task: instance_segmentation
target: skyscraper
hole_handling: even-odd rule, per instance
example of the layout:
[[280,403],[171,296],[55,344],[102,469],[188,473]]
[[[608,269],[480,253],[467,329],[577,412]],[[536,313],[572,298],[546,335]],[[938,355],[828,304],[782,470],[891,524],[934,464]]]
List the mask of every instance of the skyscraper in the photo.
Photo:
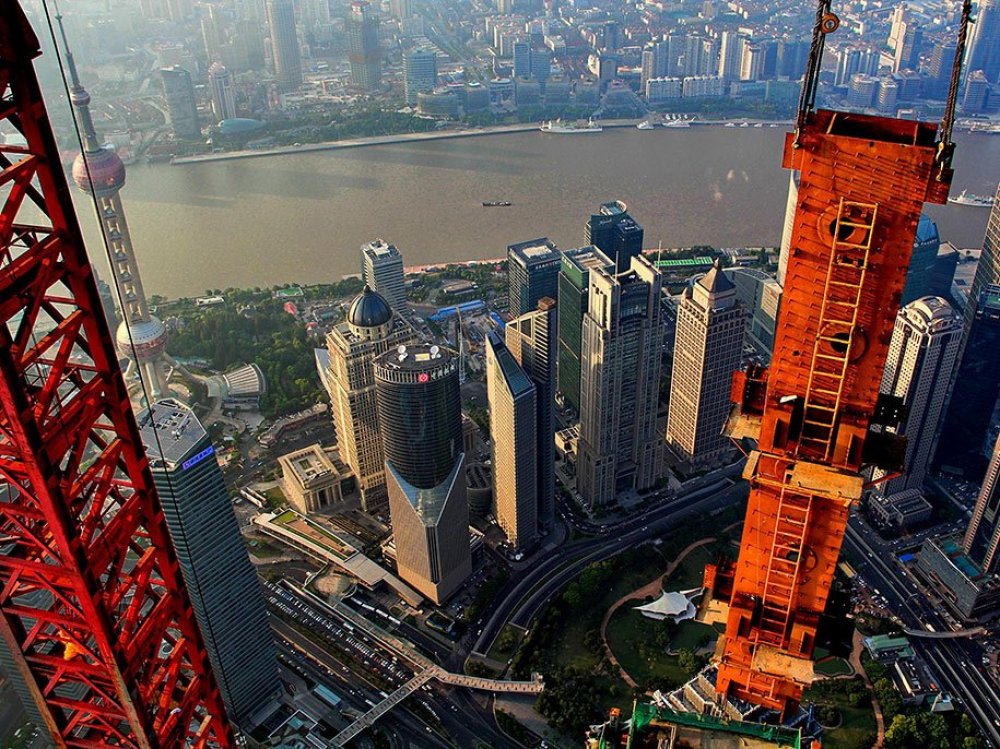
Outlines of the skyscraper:
[[235,91],[232,82],[232,76],[226,68],[219,63],[213,63],[209,69],[209,81],[211,93],[213,114],[216,124],[224,120],[236,117]]
[[506,324],[506,345],[515,359],[536,387],[537,425],[536,462],[537,506],[536,515],[540,528],[545,531],[550,530],[554,524],[555,508],[555,477],[554,473],[555,453],[555,423],[554,412],[555,404],[557,345],[557,306],[554,299],[544,296],[539,302],[536,310],[524,314]]
[[906,282],[901,300],[901,305],[905,305],[919,298],[933,294],[931,289],[940,243],[940,237],[936,223],[925,214],[921,214],[915,237],[913,251],[907,273]]
[[911,21],[905,23],[905,27],[898,45],[895,50],[893,72],[897,73],[905,70],[917,70],[923,42],[923,30],[915,23]]
[[400,577],[436,604],[447,600],[468,577],[471,571],[469,523],[459,386],[458,357],[448,350],[423,343],[384,353],[375,360],[376,399],[383,442],[391,519],[397,555],[397,567]]
[[582,335],[583,319],[588,307],[590,272],[597,268],[608,273],[614,273],[615,263],[596,247],[588,246],[562,252],[560,258],[560,270],[558,278],[558,391],[562,394],[563,402],[579,413],[580,401]]
[[970,73],[981,69],[989,82],[993,84],[1000,83],[1000,2],[996,0],[981,0],[975,22],[971,32],[972,36],[966,60],[966,68]]
[[627,212],[627,206],[622,200],[602,204],[598,213],[591,216],[585,228],[586,242],[598,248],[615,261],[618,273],[629,270],[631,258],[641,254],[643,248],[644,230]]
[[[970,480],[977,481],[984,475],[987,457],[993,445],[989,433],[1000,392],[1000,285],[989,285],[982,288],[977,299],[970,297],[966,311],[973,307],[972,323],[965,331],[964,351],[954,382],[946,417],[942,424],[941,436],[935,462],[942,470],[960,473]],[[984,247],[981,263],[985,261],[986,251]]]
[[791,250],[791,239],[793,231],[799,185],[799,173],[795,170],[790,170],[788,192],[786,204],[778,262],[777,280],[780,285],[784,286],[789,257]]
[[354,85],[367,92],[377,91],[381,84],[381,52],[379,42],[379,20],[368,0],[357,0],[352,2],[346,24],[351,75]]
[[560,256],[554,244],[547,238],[543,237],[536,239],[511,245],[507,247],[509,289],[508,293],[510,314],[515,317],[536,309],[539,301],[544,297],[556,298],[558,291],[558,276],[560,265]]
[[410,313],[406,301],[403,259],[401,254],[395,245],[387,243],[381,239],[376,239],[362,247],[362,279],[368,287],[382,296],[396,312],[405,317]]
[[174,65],[160,70],[161,80],[169,118],[174,137],[180,140],[196,140],[201,137],[195,95],[190,73],[178,65]]
[[[969,297],[970,301],[980,300],[982,289],[990,285],[1000,285],[1000,183],[998,183],[995,195],[996,199],[990,213],[983,242],[981,255],[977,265]],[[964,315],[967,340],[971,332],[971,323],[976,311],[976,304],[966,304]]]
[[[898,313],[885,365],[880,391],[902,398],[908,414],[899,431],[906,437],[906,450],[903,475],[878,485],[875,490],[885,498],[904,491],[921,491],[929,464],[962,336],[962,317],[941,297],[926,296],[907,304]],[[872,479],[877,482],[886,475],[886,470],[876,469]]]
[[328,333],[326,342],[330,360],[327,381],[341,458],[355,474],[364,510],[370,513],[384,513],[388,507],[383,449],[376,404],[373,362],[377,355],[417,340],[415,332],[391,307],[384,297],[367,287],[352,303],[344,322],[337,325]]
[[722,32],[720,42],[720,50],[718,76],[726,81],[732,81],[739,77],[743,48],[747,41],[747,38],[732,31],[727,30]]
[[61,17],[57,17],[66,54],[66,66],[70,79],[70,99],[79,119],[83,149],[74,162],[72,172],[73,179],[79,188],[93,196],[99,210],[103,236],[107,242],[113,276],[119,295],[122,320],[115,333],[119,352],[132,360],[141,372],[150,396],[156,398],[169,394],[166,377],[164,354],[168,335],[165,325],[149,310],[120,194],[126,178],[124,163],[113,149],[103,147],[96,132],[89,108],[90,96],[80,83],[73,55],[69,50],[62,24]]
[[158,401],[137,417],[140,430],[182,573],[230,719],[245,729],[252,727],[253,716],[275,698],[280,688],[276,653],[261,592],[232,508],[232,503],[208,433],[188,407],[172,399]]
[[405,102],[411,105],[417,103],[417,94],[433,90],[437,84],[437,58],[435,50],[424,47],[416,47],[403,52]]
[[746,267],[736,267],[724,271],[727,277],[736,286],[736,296],[744,310],[745,330],[745,343],[750,345],[764,362],[770,361],[774,346],[782,289],[774,278],[758,269]]
[[292,0],[267,0],[266,9],[268,26],[270,34],[275,77],[280,91],[292,91],[300,87],[303,81],[301,58],[296,28],[295,10]]
[[656,419],[664,325],[661,300],[661,274],[644,256],[633,257],[630,270],[616,274],[597,268],[590,271],[588,308],[583,320],[582,338],[581,414],[577,477],[578,488],[584,500],[592,507],[606,506],[614,502],[618,492],[649,489],[657,479],[657,448]]
[[678,308],[666,436],[667,443],[681,460],[695,464],[710,463],[725,455],[729,448],[729,440],[721,433],[729,412],[732,376],[741,363],[745,311],[737,300],[735,287],[722,270],[717,260],[711,270],[688,287]]
[[988,574],[1000,574],[1000,438],[995,445],[985,478],[963,541],[963,550],[977,565],[982,572]]
[[537,469],[540,458],[537,453],[538,435],[537,389],[515,359],[498,333],[490,332],[486,342],[486,379],[490,418],[491,458],[493,481],[493,499],[497,522],[515,549],[529,548],[538,538],[538,522]]

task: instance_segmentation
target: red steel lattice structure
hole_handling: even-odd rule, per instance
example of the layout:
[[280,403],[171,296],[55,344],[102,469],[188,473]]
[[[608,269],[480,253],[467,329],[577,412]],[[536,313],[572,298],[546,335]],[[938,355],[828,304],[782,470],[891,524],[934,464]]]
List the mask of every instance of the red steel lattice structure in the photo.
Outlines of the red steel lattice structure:
[[182,580],[86,253],[33,67],[40,46],[20,8],[11,0],[0,13],[0,118],[24,136],[25,146],[0,145],[0,368],[0,629],[56,743],[61,747],[233,747],[235,743]]
[[[750,368],[734,377],[733,400],[738,404],[726,427],[731,437],[756,439],[744,472],[750,492],[738,563],[732,567],[706,569],[706,585],[718,599],[729,599],[726,636],[720,645],[717,692],[787,713],[813,678],[812,658],[818,625],[828,598],[851,507],[862,496],[864,464],[900,470],[901,443],[884,427],[898,424],[903,417],[902,403],[878,396],[881,377],[923,203],[946,203],[952,174],[950,133],[958,71],[953,74],[952,99],[940,138],[935,124],[812,109],[824,35],[838,26],[825,0],[821,1],[798,126],[786,139],[783,166],[800,172],[794,225],[771,369]],[[969,5],[965,4],[960,42],[963,46]]]

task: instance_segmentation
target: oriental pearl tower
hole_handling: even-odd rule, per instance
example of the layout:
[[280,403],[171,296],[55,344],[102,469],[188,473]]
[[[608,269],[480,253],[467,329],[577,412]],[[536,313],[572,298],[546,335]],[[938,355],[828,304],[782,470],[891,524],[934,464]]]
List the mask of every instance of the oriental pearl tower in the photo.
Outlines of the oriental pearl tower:
[[125,166],[115,150],[103,147],[98,138],[89,108],[91,97],[81,85],[73,56],[69,50],[61,15],[56,15],[65,49],[66,66],[70,79],[70,100],[76,112],[81,133],[83,150],[74,161],[72,175],[78,187],[94,197],[109,253],[109,259],[119,295],[123,319],[116,333],[116,343],[122,355],[130,358],[140,370],[150,395],[154,399],[169,395],[166,378],[165,346],[168,336],[165,325],[149,311],[120,195],[125,182]]

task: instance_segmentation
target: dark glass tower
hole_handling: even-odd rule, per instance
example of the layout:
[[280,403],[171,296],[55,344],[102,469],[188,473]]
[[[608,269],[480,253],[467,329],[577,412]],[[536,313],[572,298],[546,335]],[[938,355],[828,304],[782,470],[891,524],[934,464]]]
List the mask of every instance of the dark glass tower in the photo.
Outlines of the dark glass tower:
[[268,25],[270,33],[274,70],[279,88],[283,91],[292,91],[300,87],[303,81],[301,58],[296,29],[295,11],[292,0],[268,0],[266,7]]
[[376,402],[385,459],[390,512],[396,547],[398,572],[402,578],[435,603],[443,602],[465,581],[471,570],[467,498],[465,478],[458,357],[448,350],[422,343],[389,351],[375,359]]
[[643,248],[644,230],[627,212],[627,206],[622,200],[601,204],[598,214],[592,214],[585,228],[586,242],[599,248],[616,263],[617,272],[626,272],[630,267],[631,258],[640,254]]
[[557,299],[558,279],[560,264],[560,256],[554,244],[548,238],[544,237],[507,246],[509,288],[508,293],[510,315],[516,317],[536,309],[540,299],[547,297]]
[[208,434],[190,409],[176,400],[160,400],[138,416],[138,422],[163,510],[206,648],[230,718],[245,731],[253,727],[253,717],[274,698],[280,685],[275,649],[258,581],[242,540],[229,495]]
[[925,215],[921,215],[915,237],[913,251],[906,278],[906,282],[900,304],[901,307],[915,300],[933,293],[933,284],[938,252],[940,248],[940,237],[936,223]]
[[579,413],[580,405],[580,392],[582,336],[583,317],[587,311],[590,273],[595,268],[612,274],[615,264],[601,250],[592,246],[561,252],[561,265],[558,280],[558,383],[557,388],[562,394],[564,403]]
[[975,306],[971,328],[967,331],[965,350],[955,380],[948,410],[943,424],[936,461],[941,469],[960,473],[970,480],[977,481],[982,479],[986,468],[987,458],[993,446],[989,436],[1000,388],[1000,285],[988,285],[981,291],[977,300],[969,299],[969,306]]

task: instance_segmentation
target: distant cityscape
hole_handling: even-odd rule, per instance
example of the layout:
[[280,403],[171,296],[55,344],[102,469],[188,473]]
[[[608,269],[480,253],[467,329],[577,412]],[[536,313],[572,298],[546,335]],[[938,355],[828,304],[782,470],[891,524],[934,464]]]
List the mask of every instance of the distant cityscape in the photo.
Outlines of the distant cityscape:
[[[126,159],[156,159],[245,148],[258,149],[346,139],[565,119],[630,120],[672,125],[739,119],[786,120],[794,114],[809,47],[813,9],[794,3],[689,2],[630,5],[617,2],[573,3],[498,0],[496,4],[402,0],[383,3],[278,0],[207,2],[187,0],[148,0],[74,8],[65,19],[95,99],[102,132]],[[954,63],[958,5],[939,1],[891,4],[851,3],[839,9],[839,27],[830,38],[817,96],[821,104],[908,118],[940,119]],[[989,117],[1000,105],[1000,8],[991,0],[982,1],[971,29],[959,101],[960,127],[994,131]]]
[[[157,487],[156,516],[170,532],[173,563],[199,632],[209,693],[222,703],[241,745],[295,747],[585,747],[714,745],[985,749],[1000,742],[1000,193],[951,200],[990,215],[981,249],[956,248],[912,202],[913,246],[905,281],[875,302],[898,310],[890,332],[854,334],[865,273],[891,272],[872,244],[873,212],[840,198],[840,212],[815,221],[830,248],[823,284],[851,288],[857,299],[823,297],[822,357],[841,369],[810,369],[810,390],[843,397],[829,385],[875,344],[888,348],[874,416],[864,415],[864,479],[816,460],[789,464],[779,500],[803,529],[812,509],[795,507],[792,485],[838,501],[847,532],[825,569],[818,551],[773,522],[768,550],[797,571],[829,577],[829,597],[794,629],[814,667],[789,712],[728,692],[717,695],[727,621],[712,600],[765,510],[753,502],[762,414],[749,409],[791,334],[779,324],[783,301],[807,285],[795,232],[817,191],[797,165],[791,172],[781,245],[738,249],[649,247],[641,217],[616,195],[579,217],[580,242],[561,248],[548,237],[508,237],[504,258],[408,268],[403,237],[375,238],[354,249],[358,272],[333,283],[215,291],[193,298],[146,297],[121,194],[131,161],[396,132],[547,119],[549,133],[598,130],[603,119],[683,127],[699,120],[786,119],[795,111],[815,14],[797,6],[706,2],[645,5],[473,4],[304,0],[141,0],[53,18],[81,143],[68,172],[76,189],[96,202],[111,273],[83,265],[111,334],[106,359],[120,358],[121,404],[131,403],[145,460],[130,468]],[[956,9],[943,3],[845,7],[820,82],[826,100],[872,114],[928,119],[941,115],[955,51]],[[45,718],[46,703],[6,622],[0,653],[0,732],[11,747],[70,745]],[[989,128],[1000,80],[1000,7],[983,0],[969,47],[960,103],[967,127]],[[778,391],[790,421],[777,423],[775,443],[797,430],[832,454],[838,425],[815,414],[837,409]],[[89,644],[63,638],[31,658],[54,671],[84,662]],[[136,544],[119,571],[138,580],[152,573],[146,547]],[[124,595],[100,603],[126,621],[151,608]],[[851,309],[851,336],[835,332],[827,300]],[[94,483],[122,480],[85,460],[73,459]],[[53,594],[37,588],[19,597],[18,617]],[[71,707],[92,684],[43,696]],[[769,611],[734,597],[731,611],[754,610],[759,628]],[[80,355],[67,350],[34,366],[41,372]],[[25,489],[7,478],[0,499],[12,505]],[[190,645],[173,632],[154,657]],[[767,590],[792,587],[768,569]],[[772,676],[798,667],[769,662]]]

